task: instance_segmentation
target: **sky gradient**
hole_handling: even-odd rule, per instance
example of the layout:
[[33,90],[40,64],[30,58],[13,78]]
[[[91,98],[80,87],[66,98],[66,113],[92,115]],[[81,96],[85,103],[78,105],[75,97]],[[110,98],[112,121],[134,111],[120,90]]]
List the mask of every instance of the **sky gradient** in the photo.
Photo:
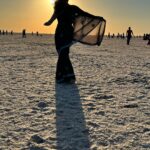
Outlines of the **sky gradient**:
[[[106,35],[108,32],[113,33],[121,33],[126,32],[127,28],[131,26],[135,34],[141,34],[145,33],[150,32],[150,0],[69,0],[70,4],[74,4],[79,6],[82,9],[94,15],[103,16],[107,21]],[[34,32],[38,31],[44,33],[54,33],[56,24],[56,20],[55,22],[52,26],[48,27],[43,26],[43,23],[49,19],[53,11],[53,6],[50,2],[50,0],[0,0],[0,29],[3,30],[13,30],[17,32],[21,32],[23,28],[27,28],[27,32]]]

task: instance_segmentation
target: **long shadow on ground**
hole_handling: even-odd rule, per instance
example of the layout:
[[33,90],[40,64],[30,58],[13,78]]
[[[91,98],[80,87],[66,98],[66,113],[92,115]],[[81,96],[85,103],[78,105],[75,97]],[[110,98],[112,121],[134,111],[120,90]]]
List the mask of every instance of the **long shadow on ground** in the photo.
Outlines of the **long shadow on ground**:
[[89,135],[88,130],[86,127],[85,119],[84,115],[81,101],[78,88],[76,84],[56,84],[56,119],[57,139],[57,150],[80,150],[82,149],[87,150],[90,148]]

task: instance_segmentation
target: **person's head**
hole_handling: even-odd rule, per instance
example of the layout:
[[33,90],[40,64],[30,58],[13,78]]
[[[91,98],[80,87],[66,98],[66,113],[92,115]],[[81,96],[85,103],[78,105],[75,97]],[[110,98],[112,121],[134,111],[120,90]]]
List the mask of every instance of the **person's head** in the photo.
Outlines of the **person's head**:
[[129,30],[131,30],[131,27],[129,27]]
[[68,0],[56,0],[55,3],[68,3],[70,1]]
[[68,0],[60,0],[66,2],[67,3],[70,1]]
[[68,1],[70,0],[56,0],[55,2],[55,6],[54,6],[56,14],[58,11],[58,13],[64,10],[66,6],[67,4],[68,6]]

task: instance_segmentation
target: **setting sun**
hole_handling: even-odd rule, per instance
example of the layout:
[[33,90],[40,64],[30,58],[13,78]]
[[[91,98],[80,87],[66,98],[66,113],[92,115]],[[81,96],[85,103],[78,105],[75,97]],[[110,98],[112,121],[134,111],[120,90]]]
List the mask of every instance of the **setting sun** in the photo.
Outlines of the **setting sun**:
[[50,3],[53,4],[54,4],[55,0],[50,0]]

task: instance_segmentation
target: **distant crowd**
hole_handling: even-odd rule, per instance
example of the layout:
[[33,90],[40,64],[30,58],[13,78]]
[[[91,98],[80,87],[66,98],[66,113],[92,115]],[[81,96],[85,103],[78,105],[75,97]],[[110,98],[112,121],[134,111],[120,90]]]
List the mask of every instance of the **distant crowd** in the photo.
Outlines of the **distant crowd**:
[[[12,29],[9,33],[7,30],[0,30],[0,35],[13,35],[14,33]],[[22,38],[26,38],[27,36],[26,37],[27,32],[26,34],[26,29],[23,29],[22,32]],[[37,36],[42,36],[42,34],[39,34],[38,30],[36,33],[33,33],[32,31],[31,35],[33,36],[35,34]]]
[[142,39],[148,41],[147,45],[150,45],[150,34],[146,33],[142,36],[141,35],[137,36],[134,36],[133,31],[132,32],[131,27],[129,27],[126,33],[126,36],[125,33],[120,34],[119,32],[116,36],[113,32],[113,34],[110,34],[110,31],[107,36],[109,39],[111,38],[126,39],[127,39],[127,45],[131,44],[130,43],[130,41],[132,37],[139,38],[144,38]]
[[149,40],[150,38],[150,34],[147,33],[143,35],[143,40]]
[[8,35],[10,33],[12,35],[13,35],[13,31],[8,32],[6,29],[6,31],[4,30],[0,30],[0,35]]
[[[105,36],[109,38],[109,39],[112,38],[123,39],[127,39],[127,45],[131,44],[130,43],[131,38],[133,37],[139,38],[143,38],[143,40],[148,41],[147,45],[150,45],[150,33],[148,34],[149,33],[144,33],[144,35],[142,36],[138,35],[140,36],[134,36],[133,33],[133,32],[129,26],[129,28],[126,33],[127,34],[123,33],[121,34],[119,33],[115,35],[113,32],[112,35],[109,31],[108,35]],[[13,35],[14,33],[12,29],[9,33],[7,30],[0,30],[0,35]],[[22,32],[22,38],[26,38],[27,37],[26,34],[26,29],[23,29]],[[38,36],[42,36],[42,34],[39,34],[38,30],[36,33],[31,32],[33,33],[31,33],[32,37],[34,35]]]
[[[113,38],[124,39],[128,36],[125,35],[125,33],[119,34],[121,33],[116,34],[112,33],[112,35],[109,31],[108,35],[105,36],[108,38]],[[150,34],[144,34],[143,36],[141,35],[137,35],[133,37],[135,38],[143,38],[143,40],[149,40],[150,38]]]

